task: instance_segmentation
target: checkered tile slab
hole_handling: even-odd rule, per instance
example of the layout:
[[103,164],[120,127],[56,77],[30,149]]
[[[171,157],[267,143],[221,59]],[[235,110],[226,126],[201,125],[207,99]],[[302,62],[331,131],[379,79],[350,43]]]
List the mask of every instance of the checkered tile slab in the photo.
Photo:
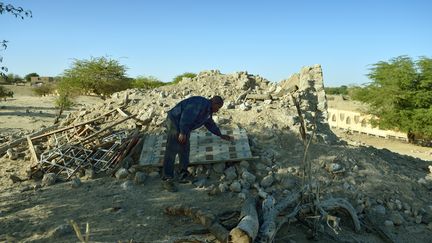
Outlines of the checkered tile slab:
[[[221,130],[223,134],[227,134],[234,137],[234,141],[231,142],[223,140],[206,130],[196,130],[191,133],[190,142],[190,164],[204,164],[228,161],[246,160],[254,158],[251,153],[248,141],[247,132],[243,129],[236,128],[231,130]],[[149,135],[145,139],[140,158],[140,165],[145,166],[161,166],[162,164],[165,151],[166,135]]]

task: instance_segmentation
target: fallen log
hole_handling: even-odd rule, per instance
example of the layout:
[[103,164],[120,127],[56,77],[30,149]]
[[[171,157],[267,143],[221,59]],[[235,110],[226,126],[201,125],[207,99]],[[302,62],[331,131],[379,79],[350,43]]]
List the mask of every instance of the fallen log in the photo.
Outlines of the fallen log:
[[[279,214],[289,206],[300,202],[300,192],[295,192],[286,197],[279,203],[275,205],[276,201],[273,196],[269,196],[263,201],[262,206],[263,222],[260,227],[257,238],[256,242],[273,242],[275,237],[278,230],[282,225],[277,223],[276,219]],[[296,216],[298,211],[294,215],[290,214],[291,218]],[[286,218],[285,222],[288,220]]]
[[208,212],[199,209],[195,207],[190,207],[182,205],[178,205],[165,208],[165,214],[176,216],[176,215],[187,216],[193,219],[197,223],[199,223],[209,230],[211,234],[212,234],[221,242],[227,242],[228,237],[229,233],[227,229],[225,228],[217,221],[216,216]]
[[258,233],[259,227],[258,215],[256,209],[256,197],[249,197],[245,202],[242,208],[240,216],[240,220],[239,224],[235,228],[230,231],[229,235],[228,242],[233,243],[250,243],[254,241]]

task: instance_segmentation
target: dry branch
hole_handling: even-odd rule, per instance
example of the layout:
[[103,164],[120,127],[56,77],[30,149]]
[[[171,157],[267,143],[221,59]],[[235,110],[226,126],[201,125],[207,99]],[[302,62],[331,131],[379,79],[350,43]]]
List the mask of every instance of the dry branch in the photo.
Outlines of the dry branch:
[[330,211],[333,210],[341,210],[349,214],[353,222],[355,231],[358,232],[361,230],[360,222],[357,216],[357,215],[356,211],[348,201],[342,198],[332,198],[321,202],[318,205],[322,214],[326,216],[324,210]]

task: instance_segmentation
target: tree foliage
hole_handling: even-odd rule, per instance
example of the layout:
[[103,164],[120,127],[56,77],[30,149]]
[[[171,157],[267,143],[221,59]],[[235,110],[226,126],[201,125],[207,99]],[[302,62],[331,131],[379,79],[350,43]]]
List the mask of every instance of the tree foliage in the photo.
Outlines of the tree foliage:
[[6,102],[6,98],[8,97],[12,98],[14,94],[13,92],[3,86],[0,85],[0,99],[4,99]]
[[40,96],[45,96],[50,94],[54,94],[54,93],[56,89],[55,85],[51,84],[43,84],[39,86],[37,86],[32,88],[32,91],[35,95]]
[[64,75],[64,82],[67,82],[69,87],[74,87],[74,89],[79,90],[84,94],[92,93],[99,95],[103,98],[116,92],[130,88],[130,80],[125,76],[126,72],[126,67],[122,65],[116,60],[105,57],[101,57],[93,58],[93,57],[88,60],[75,60],[70,69],[65,70]]
[[348,86],[344,85],[343,85],[339,87],[326,87],[325,90],[326,94],[331,95],[348,95]]
[[56,86],[56,90],[58,94],[58,96],[55,100],[55,106],[58,110],[58,111],[54,124],[58,123],[58,122],[62,115],[64,111],[65,110],[71,108],[74,104],[74,98],[79,95],[80,91],[74,86],[65,79],[61,78],[60,77],[59,81]]
[[38,74],[34,72],[32,73],[28,73],[30,74],[25,75],[24,79],[28,82],[32,81],[31,80],[31,77],[40,77],[39,74]]
[[151,76],[138,76],[137,78],[133,79],[132,84],[132,88],[136,88],[149,89],[156,88],[168,84],[159,80],[155,77]]
[[373,65],[368,76],[372,82],[363,87],[357,87],[352,90],[352,98],[369,104],[371,108],[369,112],[379,118],[373,121],[379,127],[386,129],[395,129],[413,134],[417,137],[428,138],[432,138],[432,59],[425,57],[421,57],[416,61],[406,56],[399,56],[387,62],[381,61]]
[[187,72],[184,73],[180,75],[178,75],[175,77],[174,78],[172,82],[173,84],[177,84],[178,83],[184,78],[193,78],[197,76],[195,73]]
[[22,77],[18,75],[11,73],[8,74],[4,74],[0,76],[0,80],[2,83],[13,84],[17,82],[21,82],[22,81]]

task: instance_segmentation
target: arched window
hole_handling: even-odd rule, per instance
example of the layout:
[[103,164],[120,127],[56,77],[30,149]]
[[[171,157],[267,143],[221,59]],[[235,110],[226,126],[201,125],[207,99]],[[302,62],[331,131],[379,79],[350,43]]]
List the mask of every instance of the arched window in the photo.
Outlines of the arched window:
[[354,119],[355,124],[358,124],[360,120],[360,116],[356,115],[355,114]]
[[330,117],[332,117],[332,121],[335,122],[336,122],[336,115],[334,114]]

